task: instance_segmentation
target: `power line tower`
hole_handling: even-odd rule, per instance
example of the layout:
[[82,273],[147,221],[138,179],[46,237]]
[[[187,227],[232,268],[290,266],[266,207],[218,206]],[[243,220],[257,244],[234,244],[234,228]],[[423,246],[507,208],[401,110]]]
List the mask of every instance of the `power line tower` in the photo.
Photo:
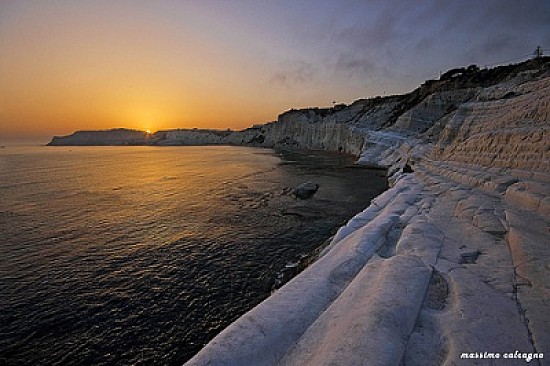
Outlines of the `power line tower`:
[[539,44],[539,47],[538,45],[533,53],[534,57],[537,58],[541,58],[543,55],[543,50],[541,46]]

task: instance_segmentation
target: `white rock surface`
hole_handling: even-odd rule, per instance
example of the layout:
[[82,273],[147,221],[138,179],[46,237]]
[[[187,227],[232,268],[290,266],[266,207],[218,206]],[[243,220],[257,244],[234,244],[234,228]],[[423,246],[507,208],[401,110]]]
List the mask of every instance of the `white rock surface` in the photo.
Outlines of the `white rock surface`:
[[[532,360],[529,364],[544,365],[550,357],[550,106],[550,72],[547,60],[540,68],[512,73],[487,87],[437,82],[427,83],[404,99],[396,97],[357,101],[350,106],[328,110],[306,110],[289,112],[260,131],[270,143],[288,142],[297,146],[335,150],[340,146],[359,155],[359,163],[389,167],[391,187],[338,231],[325,255],[273,295],[222,332],[187,364],[194,365],[488,365],[496,364],[524,365],[523,359],[503,359],[510,353],[543,354],[545,358]],[[463,354],[480,353],[498,354],[500,359],[462,359]],[[398,173],[406,163],[412,163],[414,174]]]

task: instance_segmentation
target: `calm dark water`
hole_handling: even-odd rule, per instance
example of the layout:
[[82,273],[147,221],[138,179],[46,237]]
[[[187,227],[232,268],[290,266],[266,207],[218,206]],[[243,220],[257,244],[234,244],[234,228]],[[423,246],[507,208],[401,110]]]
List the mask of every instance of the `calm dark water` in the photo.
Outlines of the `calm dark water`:
[[[227,325],[264,299],[294,271],[297,263],[303,261],[345,221],[368,205],[370,199],[385,189],[385,180],[378,172],[345,168],[352,160],[339,155],[306,152],[278,153],[271,150],[231,147],[17,147],[0,149],[0,364],[14,365],[55,364],[182,364]],[[294,200],[287,189],[309,180],[317,182],[322,186],[312,199],[306,201]]]

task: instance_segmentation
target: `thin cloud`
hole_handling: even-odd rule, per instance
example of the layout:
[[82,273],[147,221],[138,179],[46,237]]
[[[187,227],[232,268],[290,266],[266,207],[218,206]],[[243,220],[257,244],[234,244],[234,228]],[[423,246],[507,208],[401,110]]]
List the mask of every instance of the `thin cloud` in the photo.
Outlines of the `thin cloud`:
[[457,2],[440,1],[436,0],[414,3],[397,0],[359,2],[353,10],[355,14],[348,13],[340,22],[336,13],[327,31],[330,33],[328,49],[332,51],[325,55],[324,63],[336,73],[349,77],[375,78],[377,74],[391,69],[390,76],[416,68],[415,74],[426,73],[433,73],[433,69],[445,68],[468,63],[485,63],[523,56],[527,50],[542,42],[544,48],[550,37],[550,27],[547,20],[550,19],[550,2],[538,0],[517,1],[513,0],[488,0],[483,2],[468,0]]
[[315,67],[310,63],[299,60],[289,61],[282,63],[281,69],[273,74],[270,79],[270,84],[278,85],[288,87],[309,83],[315,78]]
[[335,37],[336,42],[351,46],[359,49],[364,48],[376,48],[374,49],[385,47],[392,43],[399,35],[398,28],[399,18],[394,14],[388,11],[385,11],[380,15],[370,24],[355,24],[347,27],[340,31]]
[[344,74],[351,78],[368,79],[368,77],[376,74],[381,71],[381,65],[377,63],[374,59],[370,58],[366,55],[354,53],[342,53],[336,56],[334,61],[328,63],[328,67],[338,73]]

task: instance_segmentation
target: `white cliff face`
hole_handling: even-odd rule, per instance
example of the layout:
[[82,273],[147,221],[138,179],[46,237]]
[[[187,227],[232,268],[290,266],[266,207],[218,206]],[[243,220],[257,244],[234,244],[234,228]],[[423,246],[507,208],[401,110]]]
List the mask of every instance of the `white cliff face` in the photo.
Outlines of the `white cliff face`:
[[397,120],[395,124],[392,128],[397,131],[403,131],[407,133],[422,133],[433,127],[435,121],[437,121],[453,111],[465,102],[470,100],[477,94],[478,90],[471,88],[463,89],[448,91],[444,91],[432,94],[428,96],[419,103],[401,115]]
[[338,120],[337,115],[330,115],[324,116],[313,110],[306,110],[304,111],[294,111],[288,112],[280,116],[277,122],[265,126],[265,145],[277,147],[277,146],[310,149],[339,151],[357,155],[361,152],[364,140],[361,132],[343,121]]
[[[547,64],[509,77],[499,75],[501,82],[487,87],[447,88],[433,90],[417,99],[391,99],[384,103],[356,102],[351,109],[322,113],[307,110],[290,112],[262,131],[270,142],[288,137],[301,147],[315,146],[332,147],[341,143],[333,128],[347,125],[364,140],[358,163],[388,166],[393,186],[338,231],[324,256],[262,303],[227,328],[190,361],[188,365],[319,365],[332,364],[355,365],[420,365],[489,364],[494,360],[475,358],[484,352],[512,364],[544,364],[544,359],[550,357],[550,182],[550,72]],[[402,167],[407,163],[412,166],[413,173],[402,173]]]
[[187,145],[191,146],[200,145],[206,145],[219,144],[223,143],[224,139],[230,132],[225,131],[190,129],[180,129],[176,130],[159,131],[155,133],[152,140],[155,145]]
[[[516,85],[511,85],[498,91],[502,98],[496,99],[490,99],[486,96],[493,94],[495,89],[483,90],[477,100],[463,105],[445,129],[445,133],[439,146],[443,151],[439,152],[441,159],[465,162],[499,168],[510,168],[533,169],[548,171],[550,167],[548,157],[544,158],[548,151],[550,125],[549,121],[550,91],[550,78],[544,78]],[[448,136],[454,137],[450,142]]]

